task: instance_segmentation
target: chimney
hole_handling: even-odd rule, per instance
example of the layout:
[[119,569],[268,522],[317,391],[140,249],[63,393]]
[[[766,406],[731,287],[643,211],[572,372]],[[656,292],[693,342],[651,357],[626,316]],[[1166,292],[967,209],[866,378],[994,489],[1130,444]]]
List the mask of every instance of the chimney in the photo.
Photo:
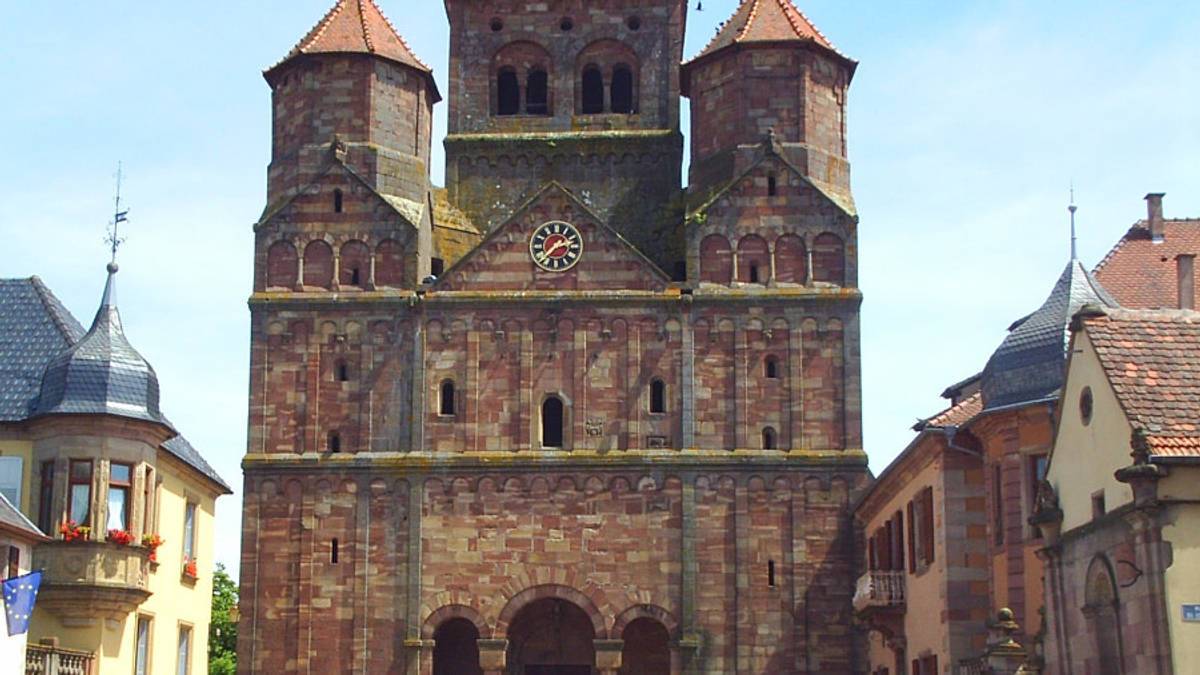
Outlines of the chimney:
[[1165,193],[1150,193],[1145,196],[1148,210],[1147,225],[1151,235],[1152,242],[1160,242],[1164,240],[1164,225],[1162,201]]
[[1195,310],[1194,254],[1181,254],[1176,257],[1177,267],[1177,293],[1179,309]]

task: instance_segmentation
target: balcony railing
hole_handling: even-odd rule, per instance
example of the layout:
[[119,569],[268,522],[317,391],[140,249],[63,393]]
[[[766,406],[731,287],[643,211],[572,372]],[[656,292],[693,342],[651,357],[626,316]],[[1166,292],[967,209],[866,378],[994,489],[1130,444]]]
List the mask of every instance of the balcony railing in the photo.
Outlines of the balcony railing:
[[905,573],[901,571],[870,571],[858,578],[853,604],[855,610],[860,612],[870,608],[883,608],[904,606],[905,600]]
[[44,576],[37,604],[62,618],[83,619],[109,618],[122,619],[148,598],[149,549],[106,542],[72,541],[53,541],[37,545],[34,554],[35,566],[44,569]]
[[956,670],[956,675],[985,675],[986,672],[983,660],[979,658],[961,660],[958,664]]
[[25,675],[92,675],[94,671],[94,653],[59,648],[47,645],[35,644],[29,644],[26,649],[25,670]]

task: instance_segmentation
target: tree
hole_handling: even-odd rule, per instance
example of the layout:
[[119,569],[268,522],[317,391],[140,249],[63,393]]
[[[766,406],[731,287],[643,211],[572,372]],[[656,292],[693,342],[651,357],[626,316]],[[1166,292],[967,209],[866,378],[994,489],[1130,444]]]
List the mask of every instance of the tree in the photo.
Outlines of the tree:
[[211,619],[209,631],[209,675],[235,675],[237,659],[236,655],[238,590],[237,585],[230,577],[221,563],[217,563],[214,574]]

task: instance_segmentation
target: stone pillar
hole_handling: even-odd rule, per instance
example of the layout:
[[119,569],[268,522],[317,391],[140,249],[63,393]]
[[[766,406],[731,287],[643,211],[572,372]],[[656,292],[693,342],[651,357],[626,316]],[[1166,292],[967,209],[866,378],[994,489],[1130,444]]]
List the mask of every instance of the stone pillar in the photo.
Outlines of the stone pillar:
[[596,660],[595,666],[600,675],[617,675],[622,664],[621,662],[624,640],[604,640],[598,639],[594,641]]
[[432,657],[435,644],[435,640],[424,640],[417,638],[404,639],[404,648],[408,656],[406,675],[432,675],[433,670]]
[[508,643],[507,639],[478,639],[477,641],[480,657],[480,667],[485,675],[504,675],[506,668],[506,656]]

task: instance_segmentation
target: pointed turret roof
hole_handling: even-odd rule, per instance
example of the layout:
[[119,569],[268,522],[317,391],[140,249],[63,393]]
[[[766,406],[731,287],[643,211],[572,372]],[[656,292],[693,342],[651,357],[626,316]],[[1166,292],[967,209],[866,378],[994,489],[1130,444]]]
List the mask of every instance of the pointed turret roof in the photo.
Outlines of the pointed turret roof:
[[799,9],[794,6],[790,0],[742,0],[732,17],[721,25],[716,35],[702,51],[688,63],[691,64],[728,47],[739,44],[793,42],[808,42],[824,48],[848,61]]
[[1048,298],[1035,312],[1013,323],[1002,343],[989,359],[982,376],[982,390],[985,408],[990,409],[1047,399],[1056,395],[1064,380],[1071,318],[1086,304],[1117,308],[1117,303],[1076,258],[1072,258],[1058,279]]
[[79,341],[51,361],[43,373],[40,392],[33,415],[60,414],[107,414],[160,423],[169,426],[159,410],[159,383],[154,369],[132,346],[125,337],[116,303],[115,280],[117,265],[110,262],[102,301],[89,330]]
[[406,65],[429,75],[432,70],[415,55],[373,0],[337,0],[333,7],[293,48],[284,59],[266,72],[270,73],[291,59],[304,54],[339,53],[357,53],[374,55]]

